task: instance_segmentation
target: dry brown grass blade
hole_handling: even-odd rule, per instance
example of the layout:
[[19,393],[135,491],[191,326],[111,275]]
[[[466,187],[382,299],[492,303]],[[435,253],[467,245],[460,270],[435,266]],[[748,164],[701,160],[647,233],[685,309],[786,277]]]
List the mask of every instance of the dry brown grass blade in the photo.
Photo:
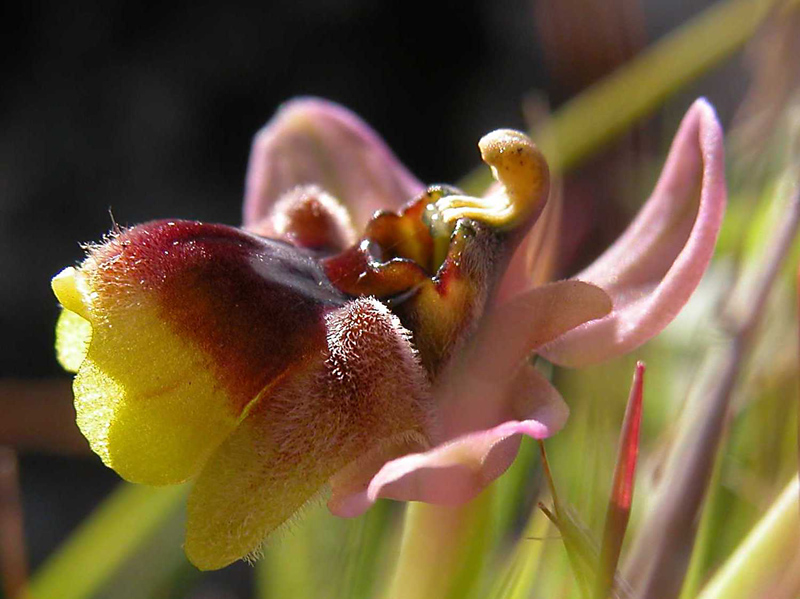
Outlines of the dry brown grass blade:
[[19,450],[29,450],[71,455],[91,453],[88,444],[76,425],[71,381],[67,379],[39,380],[25,380],[3,379],[0,383],[0,445],[7,445]]
[[11,599],[25,599],[29,597],[27,589],[28,583],[28,567],[24,537],[23,516],[19,485],[18,468],[15,452],[8,447],[0,447],[0,575],[2,579],[3,595]]

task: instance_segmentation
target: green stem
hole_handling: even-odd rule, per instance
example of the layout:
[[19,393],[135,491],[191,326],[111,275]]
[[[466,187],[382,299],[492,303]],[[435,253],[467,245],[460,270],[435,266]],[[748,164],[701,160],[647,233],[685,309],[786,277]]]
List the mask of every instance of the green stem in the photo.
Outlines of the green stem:
[[408,504],[400,552],[388,597],[392,599],[462,599],[475,592],[481,576],[485,560],[489,554],[489,545],[492,500],[491,490],[487,490],[474,500],[462,506],[453,507],[414,503]]
[[770,509],[756,525],[735,552],[717,572],[701,593],[698,599],[728,599],[747,598],[761,596],[766,586],[781,574],[794,557],[800,540],[800,510],[798,506],[798,480],[796,476],[787,486]]

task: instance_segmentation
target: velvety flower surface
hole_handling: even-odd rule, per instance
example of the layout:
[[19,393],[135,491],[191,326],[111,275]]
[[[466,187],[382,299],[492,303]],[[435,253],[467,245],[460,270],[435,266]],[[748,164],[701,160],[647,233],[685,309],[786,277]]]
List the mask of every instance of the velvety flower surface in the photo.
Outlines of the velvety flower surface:
[[698,100],[684,119],[655,192],[628,231],[603,257],[574,279],[531,287],[527,261],[542,236],[535,226],[549,194],[547,163],[526,135],[505,129],[483,137],[479,149],[499,183],[483,198],[473,198],[447,186],[425,187],[406,171],[374,132],[347,110],[319,99],[300,99],[287,104],[255,139],[247,179],[243,229],[186,221],[157,221],[112,233],[104,243],[91,247],[83,264],[63,270],[52,283],[63,310],[57,329],[57,349],[63,366],[77,372],[74,385],[78,425],[103,461],[130,481],[160,485],[196,479],[188,504],[186,552],[198,568],[219,568],[257,550],[265,537],[326,489],[330,511],[343,517],[360,514],[379,497],[454,505],[471,499],[512,464],[522,435],[545,438],[563,426],[569,412],[557,391],[529,363],[534,351],[561,365],[581,365],[630,351],[660,331],[688,299],[710,259],[725,203],[720,129],[710,105]]

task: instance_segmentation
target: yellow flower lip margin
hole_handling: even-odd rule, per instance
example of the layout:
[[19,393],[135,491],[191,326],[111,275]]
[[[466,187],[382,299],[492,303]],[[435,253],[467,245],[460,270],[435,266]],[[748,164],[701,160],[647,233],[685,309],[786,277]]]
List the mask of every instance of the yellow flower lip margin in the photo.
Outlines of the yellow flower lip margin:
[[56,326],[56,352],[58,361],[64,369],[70,372],[77,373],[87,353],[91,339],[91,328],[88,304],[89,294],[84,280],[79,271],[72,267],[66,267],[51,280],[51,287],[56,297],[63,307]]
[[[90,341],[74,383],[79,426],[97,454],[127,480],[152,484],[172,484],[196,476],[211,453],[240,422],[251,402],[276,380],[317,354],[325,344],[323,309],[344,303],[345,298],[329,286],[320,288],[322,273],[312,259],[291,254],[285,245],[263,240],[233,228],[185,221],[159,221],[116,233],[105,244],[93,247],[80,268],[63,270],[53,281],[54,290],[65,307],[57,345],[78,355],[87,335],[65,342],[71,312],[91,324]],[[274,265],[265,277],[265,263]]]

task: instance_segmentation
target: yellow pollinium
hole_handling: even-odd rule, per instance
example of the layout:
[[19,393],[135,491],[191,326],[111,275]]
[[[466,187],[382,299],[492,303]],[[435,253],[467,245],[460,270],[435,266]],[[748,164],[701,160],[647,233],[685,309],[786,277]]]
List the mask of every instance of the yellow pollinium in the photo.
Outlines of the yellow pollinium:
[[479,145],[483,161],[490,166],[494,177],[503,187],[502,193],[493,193],[483,199],[464,195],[450,195],[442,198],[435,204],[445,223],[462,218],[474,219],[503,231],[511,230],[525,223],[540,212],[546,202],[549,191],[549,171],[546,160],[527,135],[515,130],[501,129],[487,134],[480,140]]

